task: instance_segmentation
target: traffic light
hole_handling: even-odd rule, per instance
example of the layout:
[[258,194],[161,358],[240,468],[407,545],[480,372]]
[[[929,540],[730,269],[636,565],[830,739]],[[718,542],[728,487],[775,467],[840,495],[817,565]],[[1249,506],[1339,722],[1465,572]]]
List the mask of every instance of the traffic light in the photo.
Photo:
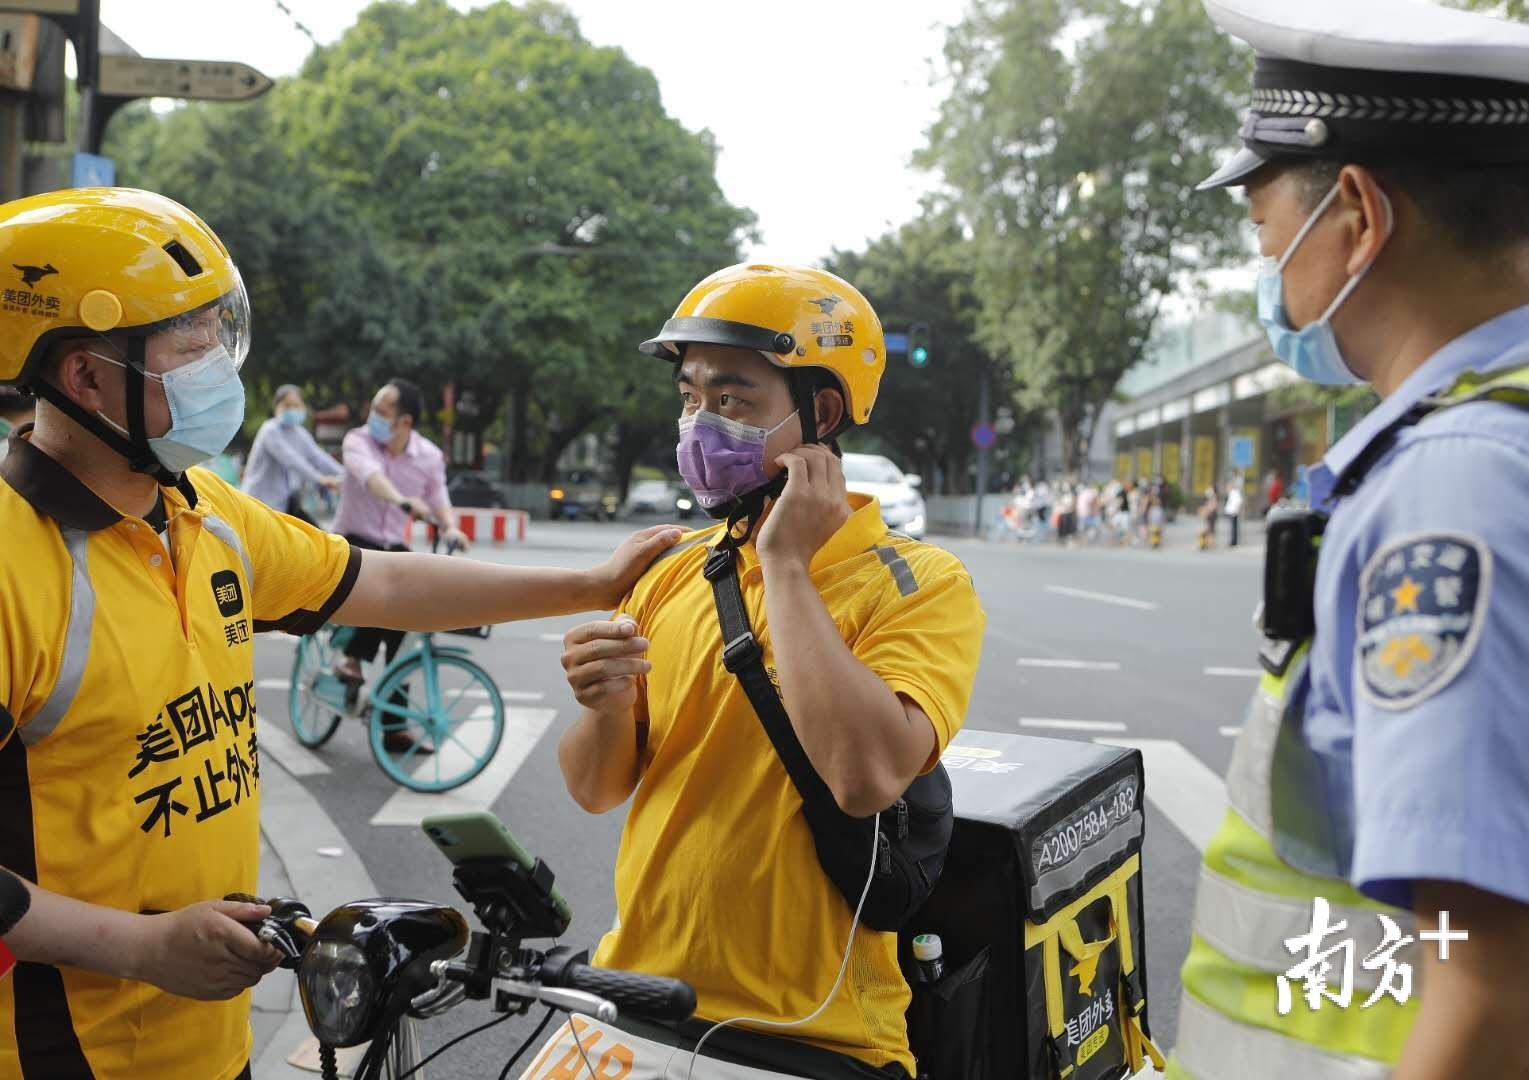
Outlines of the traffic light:
[[908,356],[910,364],[916,368],[922,368],[926,366],[929,360],[930,329],[928,324],[923,322],[910,325],[908,332]]

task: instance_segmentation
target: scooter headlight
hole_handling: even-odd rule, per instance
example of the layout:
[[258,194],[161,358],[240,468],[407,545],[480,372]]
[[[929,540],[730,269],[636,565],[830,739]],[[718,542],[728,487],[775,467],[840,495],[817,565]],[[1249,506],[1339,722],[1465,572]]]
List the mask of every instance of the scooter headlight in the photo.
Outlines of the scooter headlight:
[[315,941],[304,955],[298,974],[301,998],[310,1027],[322,1043],[338,1047],[353,1046],[369,1038],[370,1016],[376,996],[377,983],[366,956],[360,947],[350,941]]

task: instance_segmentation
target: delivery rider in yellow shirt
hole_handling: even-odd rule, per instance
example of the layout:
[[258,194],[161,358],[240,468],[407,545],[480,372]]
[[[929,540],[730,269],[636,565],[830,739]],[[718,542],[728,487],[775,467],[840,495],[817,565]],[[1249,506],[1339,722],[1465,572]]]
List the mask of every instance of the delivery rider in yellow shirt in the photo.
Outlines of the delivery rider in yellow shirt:
[[611,606],[629,590],[641,567],[680,534],[663,526],[638,535],[595,571],[528,570],[408,553],[362,552],[249,498],[199,465],[222,450],[244,422],[244,394],[239,371],[251,342],[246,292],[227,249],[200,219],[169,199],[142,191],[106,188],[62,191],[0,205],[0,267],[13,274],[0,307],[0,385],[22,386],[38,396],[36,424],[11,437],[0,479],[0,863],[27,881],[31,907],[5,939],[20,963],[0,984],[0,1076],[10,1080],[229,1080],[250,1075],[249,989],[278,957],[238,922],[266,915],[265,908],[217,899],[257,887],[261,723],[254,694],[252,634],[266,629],[311,632],[327,621],[425,631]]

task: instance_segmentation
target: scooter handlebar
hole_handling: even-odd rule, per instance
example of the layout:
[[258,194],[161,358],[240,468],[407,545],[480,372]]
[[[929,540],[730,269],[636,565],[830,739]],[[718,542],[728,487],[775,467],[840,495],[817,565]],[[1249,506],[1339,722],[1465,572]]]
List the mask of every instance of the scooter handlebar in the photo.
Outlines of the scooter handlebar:
[[696,994],[689,984],[676,979],[592,966],[575,959],[576,954],[559,949],[548,955],[540,970],[540,982],[545,986],[570,988],[590,993],[610,1001],[622,1011],[658,1020],[677,1021],[688,1019],[696,1009]]

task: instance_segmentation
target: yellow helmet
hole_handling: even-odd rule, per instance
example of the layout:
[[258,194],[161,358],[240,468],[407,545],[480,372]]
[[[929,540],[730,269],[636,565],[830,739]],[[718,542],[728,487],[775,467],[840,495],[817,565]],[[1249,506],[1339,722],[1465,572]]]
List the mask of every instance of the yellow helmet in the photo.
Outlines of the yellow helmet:
[[224,245],[204,222],[184,207],[165,196],[128,188],[90,188],[57,191],[0,204],[0,277],[9,274],[0,302],[0,385],[25,384],[35,379],[51,344],[62,339],[119,332],[140,338],[174,326],[178,318],[217,305],[220,337],[238,367],[249,351],[248,302],[240,276]]
[[884,336],[879,318],[865,297],[849,283],[826,271],[807,267],[740,264],[716,271],[691,289],[657,336],[639,347],[646,354],[677,362],[684,345],[694,343],[719,344],[760,351],[779,367],[789,370],[824,368],[834,373],[844,392],[849,420],[858,425],[868,423],[886,363]]

